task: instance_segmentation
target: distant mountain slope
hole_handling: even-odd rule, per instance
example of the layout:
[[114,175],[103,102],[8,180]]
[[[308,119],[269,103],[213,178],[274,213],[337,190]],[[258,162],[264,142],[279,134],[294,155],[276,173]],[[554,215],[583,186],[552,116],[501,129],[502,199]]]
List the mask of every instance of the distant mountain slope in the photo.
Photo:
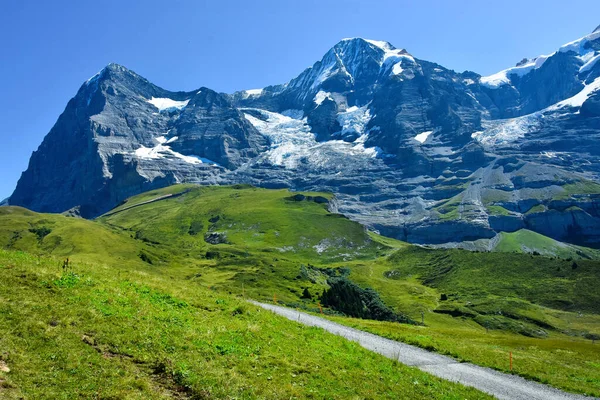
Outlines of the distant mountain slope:
[[179,182],[210,184],[250,183],[261,187],[334,192],[338,211],[386,235],[415,243],[462,245],[464,241],[489,240],[490,249],[500,233],[527,229],[572,244],[600,247],[600,62],[600,31],[559,47],[554,54],[523,60],[515,66],[485,78],[474,72],[459,73],[421,59],[386,42],[355,38],[340,40],[322,59],[285,84],[221,95],[205,88],[191,92],[168,92],[123,67],[112,64],[85,83],[33,156],[9,202],[40,211],[61,212],[70,209],[86,217],[96,217],[133,194]]

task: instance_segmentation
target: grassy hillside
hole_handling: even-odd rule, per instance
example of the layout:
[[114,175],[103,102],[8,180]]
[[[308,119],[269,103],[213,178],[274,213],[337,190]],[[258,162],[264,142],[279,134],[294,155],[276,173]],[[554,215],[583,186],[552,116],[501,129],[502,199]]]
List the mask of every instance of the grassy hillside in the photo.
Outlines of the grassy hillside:
[[[322,291],[329,290],[332,276],[362,288],[373,288],[384,306],[420,324],[412,325],[336,317],[343,323],[357,326],[486,366],[508,371],[507,354],[511,351],[518,355],[520,361],[513,372],[569,390],[600,395],[600,345],[593,345],[591,338],[600,337],[600,262],[589,259],[595,253],[571,246],[557,257],[519,253],[524,249],[516,247],[522,241],[556,246],[550,239],[523,230],[503,237],[499,245],[506,253],[423,248],[376,235],[344,217],[327,212],[328,194],[259,189],[246,186],[214,187],[178,185],[136,196],[95,221],[87,221],[56,215],[37,214],[15,207],[0,208],[0,246],[10,250],[21,250],[58,260],[69,257],[77,263],[109,271],[125,269],[156,283],[157,288],[184,288],[191,297],[195,291],[228,297],[239,296],[278,302],[315,311]],[[326,314],[340,313],[325,309]]]
[[23,252],[0,250],[0,399],[62,399],[85,398],[153,399],[184,398],[196,399],[213,398],[371,398],[438,399],[490,398],[474,390],[435,378],[367,351],[356,344],[314,328],[305,327],[250,305],[241,299],[203,287],[189,281],[179,281],[138,269],[74,263],[65,272],[57,266],[58,259],[33,256]]
[[600,252],[599,250],[582,247],[561,242],[529,230],[523,229],[508,233],[504,232],[500,234],[500,239],[494,249],[496,251],[538,254],[553,257],[577,259],[600,259]]
[[461,250],[434,250],[410,247],[398,251],[388,257],[369,262],[355,262],[348,266],[351,270],[350,278],[362,285],[376,289],[384,301],[415,320],[424,320],[426,326],[421,326],[335,317],[334,320],[397,340],[413,344],[467,361],[511,373],[508,357],[510,351],[514,356],[514,373],[571,391],[600,396],[600,343],[592,341],[600,339],[599,294],[597,288],[600,266],[597,261],[578,260],[574,270],[572,261],[520,254],[474,253]]

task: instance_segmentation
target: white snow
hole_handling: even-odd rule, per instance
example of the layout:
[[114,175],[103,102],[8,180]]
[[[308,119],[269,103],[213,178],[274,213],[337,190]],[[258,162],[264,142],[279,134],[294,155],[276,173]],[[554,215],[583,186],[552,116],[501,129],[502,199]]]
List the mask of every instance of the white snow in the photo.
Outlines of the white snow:
[[593,55],[593,53],[589,53],[592,55],[582,66],[579,70],[580,73],[586,72],[594,67],[596,63],[600,60],[600,53],[596,54],[598,55]]
[[366,125],[367,125],[371,118],[370,112],[367,104],[366,106],[360,107],[354,106],[349,108],[344,112],[339,113],[337,117],[338,121],[342,127],[342,135],[350,133],[356,133],[360,135],[364,133]]
[[167,140],[165,136],[161,136],[154,139],[160,144],[166,144],[171,143],[177,140],[178,138],[179,137],[175,136]]
[[355,140],[353,149],[363,153],[371,158],[375,158],[379,156],[389,156],[384,154],[382,149],[377,146],[369,148],[365,148],[364,144],[368,138],[368,134],[364,134]]
[[159,146],[157,146],[153,148],[147,148],[144,146],[142,146],[138,149],[134,151],[135,155],[139,158],[150,159],[154,159],[161,158],[163,157],[159,155],[159,152],[157,148]]
[[261,95],[262,95],[263,91],[262,87],[261,89],[254,89],[244,90],[243,93],[242,97],[245,99],[251,97],[257,97]]
[[[271,144],[271,148],[261,156],[271,163],[289,168],[301,167],[308,160],[312,168],[325,168],[330,167],[332,158],[338,158],[343,156],[346,161],[349,155],[350,160],[367,159],[374,158],[382,154],[381,149],[375,148],[365,148],[364,143],[368,135],[363,135],[353,143],[346,142],[341,140],[331,140],[323,142],[317,142],[315,135],[311,131],[306,119],[298,120],[276,113],[263,110],[252,109],[261,113],[264,118],[258,118],[248,113],[244,114],[247,120],[255,126],[262,134],[268,138]],[[357,107],[357,110],[350,111],[359,114],[358,110],[363,109]],[[366,114],[365,110],[360,112]]]
[[471,137],[484,145],[488,145],[492,146],[500,144],[510,143],[518,140],[527,134],[539,129],[542,112],[538,112],[524,116],[510,119],[488,121],[484,131],[476,132],[472,133]]
[[464,79],[463,81],[466,85],[470,85],[475,84],[475,81],[471,79]]
[[314,100],[314,102],[318,105],[319,105],[327,98],[331,100],[333,100],[331,96],[331,93],[322,91],[320,91],[315,95]]
[[391,44],[385,41],[379,41],[375,40],[363,39],[367,42],[385,51],[391,50]]
[[560,47],[559,52],[565,52],[572,51],[581,55],[585,51],[584,47],[587,42],[596,40],[596,39],[600,38],[600,31],[598,31],[566,44]]
[[578,93],[574,96],[568,99],[563,100],[555,105],[548,108],[547,110],[553,110],[566,107],[581,107],[586,100],[595,92],[600,89],[600,78],[596,78],[593,82],[587,85]]
[[176,109],[180,110],[187,106],[190,100],[179,101],[173,100],[169,98],[157,98],[153,97],[149,100],[146,101],[153,105],[161,111],[172,109]]
[[402,57],[415,61],[413,57],[407,53],[405,49],[395,49],[389,42],[364,39],[367,42],[375,46],[384,51],[384,55],[383,58],[382,63],[386,61],[389,58],[397,58]]
[[395,75],[400,75],[404,70],[401,65],[401,62],[395,63],[392,69],[392,73]]
[[178,137],[173,137],[167,140],[165,136],[161,136],[154,139],[158,144],[151,148],[146,147],[142,145],[140,148],[136,149],[133,153],[137,158],[144,159],[178,158],[190,164],[200,164],[219,165],[216,163],[208,159],[193,155],[184,155],[174,151],[168,146],[166,144],[174,142]]
[[433,132],[434,131],[426,131],[419,134],[414,137],[415,140],[421,143],[424,143],[427,139]]
[[267,119],[265,120],[259,119],[245,112],[245,118],[263,134],[268,138],[271,144],[271,148],[266,156],[270,162],[276,165],[282,165],[288,167],[295,167],[299,160],[295,158],[300,154],[307,152],[310,147],[316,143],[315,138],[305,120],[298,120],[276,113],[261,110],[261,114]]
[[420,66],[416,63],[415,59],[403,50],[394,50],[386,51],[381,66],[386,69],[391,67],[390,75],[402,75],[403,78],[409,79],[413,79],[415,75],[413,71],[415,69],[421,72]]
[[485,76],[480,78],[480,83],[485,86],[492,88],[496,88],[502,85],[511,83],[507,76],[507,70],[494,74],[489,76]]
[[569,152],[561,152],[547,151],[543,151],[539,154],[545,157],[553,159],[554,158],[564,161],[566,156],[568,157]]
[[497,88],[506,84],[510,84],[510,75],[516,75],[521,77],[526,75],[533,70],[540,68],[548,58],[549,58],[556,53],[549,55],[543,55],[524,64],[516,67],[509,68],[489,76],[480,77],[480,83],[485,86],[491,88]]

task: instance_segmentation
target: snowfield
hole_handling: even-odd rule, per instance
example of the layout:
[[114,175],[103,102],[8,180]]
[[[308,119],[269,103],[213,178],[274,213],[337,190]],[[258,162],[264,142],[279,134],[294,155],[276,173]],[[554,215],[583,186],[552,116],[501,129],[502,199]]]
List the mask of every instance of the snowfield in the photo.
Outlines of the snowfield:
[[157,98],[153,97],[149,100],[146,101],[158,108],[160,112],[167,110],[174,109],[180,110],[187,106],[189,102],[189,99],[184,101],[178,101],[167,98]]
[[217,166],[218,164],[208,159],[193,155],[186,155],[173,151],[167,144],[171,143],[177,140],[177,137],[173,137],[167,140],[165,136],[162,136],[155,138],[158,144],[151,148],[142,146],[134,151],[133,154],[140,159],[151,159],[174,158],[180,159],[189,164],[205,164]]
[[[309,161],[313,166],[326,167],[331,159],[340,155],[357,157],[362,159],[369,158],[374,158],[381,155],[381,150],[375,147],[365,148],[364,143],[368,135],[363,134],[353,142],[346,142],[342,140],[331,140],[324,142],[318,142],[314,134],[307,123],[306,119],[299,120],[277,113],[256,109],[242,109],[247,120],[264,135],[270,140],[271,147],[264,156],[270,163],[288,168],[297,168],[305,161]],[[345,112],[341,118],[346,128],[355,132],[362,133],[370,115],[365,107],[352,107]],[[260,113],[262,118],[257,118],[248,112]]]

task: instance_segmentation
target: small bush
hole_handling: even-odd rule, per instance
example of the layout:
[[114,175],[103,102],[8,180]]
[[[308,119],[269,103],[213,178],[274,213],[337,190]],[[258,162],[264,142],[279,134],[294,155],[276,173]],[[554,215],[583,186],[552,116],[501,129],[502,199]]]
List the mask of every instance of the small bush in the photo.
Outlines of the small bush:
[[150,256],[146,253],[142,251],[138,254],[138,255],[141,260],[149,264],[153,264],[153,262]]
[[330,288],[323,292],[321,299],[322,304],[348,315],[359,318],[386,321],[410,323],[415,323],[411,319],[404,315],[396,313],[384,304],[375,290],[370,288],[363,289],[351,281],[345,276],[339,277],[332,277],[327,280]]
[[39,242],[41,243],[45,237],[51,233],[52,231],[50,228],[43,226],[42,227],[29,229],[29,232],[34,233],[37,237]]

